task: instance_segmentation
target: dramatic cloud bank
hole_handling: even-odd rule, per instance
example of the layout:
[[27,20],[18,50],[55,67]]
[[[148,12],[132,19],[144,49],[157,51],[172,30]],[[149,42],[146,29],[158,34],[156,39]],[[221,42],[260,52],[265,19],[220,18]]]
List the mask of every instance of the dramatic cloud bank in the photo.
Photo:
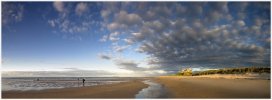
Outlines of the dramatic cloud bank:
[[[119,44],[121,40],[126,43],[123,47],[132,45],[136,46],[135,50],[138,52],[143,53],[149,56],[149,66],[154,66],[154,68],[166,70],[178,70],[180,66],[203,67],[214,67],[218,68],[222,67],[243,66],[270,66],[270,3],[262,2],[260,3],[256,2],[244,3],[234,2],[212,2],[193,2],[195,3],[183,2],[178,3],[170,2],[149,3],[145,2],[138,3],[130,2],[124,3],[105,3],[104,7],[101,11],[101,15],[104,19],[105,27],[110,31],[108,40]],[[137,64],[130,62],[120,62],[116,64],[128,70],[144,70],[137,67]],[[106,36],[100,40],[107,41]],[[118,51],[123,51],[127,48],[123,48]]]
[[[110,73],[111,69],[126,73],[131,76],[145,76],[152,76],[173,73],[185,67],[191,67],[197,69],[211,69],[231,67],[250,66],[270,66],[271,21],[270,16],[270,2],[65,2],[58,1],[54,2],[27,3],[7,2],[3,2],[2,7],[2,25],[5,26],[13,25],[13,28],[17,28],[20,34],[4,31],[6,36],[4,40],[5,45],[10,47],[5,49],[10,56],[5,58],[10,60],[9,64],[15,66],[19,66],[15,61],[26,62],[23,58],[29,57],[31,65],[38,61],[49,62],[60,62],[67,63],[67,65],[75,63],[75,66],[85,69],[105,69],[105,71],[77,70],[63,72],[63,75],[72,75],[81,74],[76,71],[91,75],[97,74],[114,75],[116,74]],[[60,57],[56,60],[52,59],[56,55],[53,55],[55,48]],[[49,74],[55,75],[55,72],[38,72],[42,75]],[[34,29],[28,29],[24,26],[37,25]],[[37,16],[36,12],[47,10],[42,14]],[[41,35],[37,35],[40,31],[40,29],[44,29]],[[22,46],[18,41],[24,38],[23,42]],[[80,41],[66,41],[66,39],[72,39]],[[38,40],[42,40],[41,44],[38,45]],[[17,43],[21,46],[16,46],[12,43]],[[23,48],[22,52],[15,51]],[[6,31],[10,27],[4,27]],[[37,45],[29,45],[35,42]],[[55,35],[63,37],[60,39]],[[43,57],[51,58],[45,60]],[[36,50],[43,53],[36,53]],[[40,46],[45,49],[39,49]],[[22,37],[21,39],[15,37]],[[36,67],[38,69],[43,67]]]

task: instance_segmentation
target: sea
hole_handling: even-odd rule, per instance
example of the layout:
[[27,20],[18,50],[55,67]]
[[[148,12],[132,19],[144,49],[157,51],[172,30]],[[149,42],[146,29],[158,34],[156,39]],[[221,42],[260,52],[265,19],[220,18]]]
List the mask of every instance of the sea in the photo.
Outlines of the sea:
[[[11,91],[13,90],[18,91],[37,90],[51,89],[62,88],[79,87],[83,87],[83,81],[82,83],[83,78],[81,77],[2,77],[2,83],[1,85],[2,91]],[[131,81],[132,80],[137,78],[133,77],[84,77],[85,80],[84,85],[85,86],[92,86],[109,84],[113,84],[123,82]]]

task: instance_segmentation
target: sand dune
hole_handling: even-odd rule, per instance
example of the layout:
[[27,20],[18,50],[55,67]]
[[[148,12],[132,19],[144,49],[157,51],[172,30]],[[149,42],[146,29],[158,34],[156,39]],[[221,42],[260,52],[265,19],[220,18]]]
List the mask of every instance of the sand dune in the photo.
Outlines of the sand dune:
[[[194,76],[186,77],[188,78],[214,78],[229,79],[255,79],[259,80],[261,79],[265,80],[270,79],[270,74],[266,73],[259,74],[257,73],[248,73],[246,74],[214,74],[206,75]],[[185,77],[187,76],[182,77],[185,78],[187,78]]]

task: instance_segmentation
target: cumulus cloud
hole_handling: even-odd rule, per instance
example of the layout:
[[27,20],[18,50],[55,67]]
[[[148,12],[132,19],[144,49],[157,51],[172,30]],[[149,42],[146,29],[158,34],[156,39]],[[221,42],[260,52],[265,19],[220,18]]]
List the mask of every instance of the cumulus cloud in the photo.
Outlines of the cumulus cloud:
[[[118,29],[123,29],[134,26],[139,26],[142,22],[142,18],[137,14],[130,14],[125,11],[121,11],[115,15],[114,18],[114,22],[108,24],[107,27],[109,30],[114,31]],[[110,14],[104,11],[102,11],[101,14],[103,16],[107,16],[105,15],[109,16],[106,14]]]
[[103,10],[101,11],[101,15],[103,18],[107,18],[110,14],[111,12],[108,10]]
[[119,28],[120,27],[122,26],[117,23],[110,23],[112,24],[108,24],[107,27],[109,30],[115,30]]
[[59,12],[63,12],[64,10],[64,3],[59,1],[57,1],[53,3],[54,8]]
[[237,24],[240,26],[245,26],[245,22],[243,20],[239,20],[238,22],[237,20]]
[[86,12],[88,9],[88,5],[85,3],[78,3],[76,7],[75,11],[77,15],[82,15],[82,13]]
[[[95,20],[95,16],[89,14],[89,9],[92,9],[91,4],[92,3],[80,3],[74,4],[71,2],[67,2],[55,1],[57,2],[53,2],[52,6],[54,7],[54,10],[58,12],[56,16],[57,17],[51,17],[51,19],[48,19],[48,23],[51,27],[55,29],[54,31],[61,33],[64,33],[62,37],[64,37],[68,39],[75,39],[79,40],[82,38],[80,36],[81,34],[101,25],[101,23],[97,20]],[[77,33],[77,35],[74,34]],[[77,38],[78,37],[79,37],[81,38]]]
[[117,32],[114,32],[109,35],[109,40],[113,41],[114,42],[118,41],[120,38],[117,36],[121,33]]
[[[136,46],[136,51],[143,53],[154,59],[150,60],[150,66],[158,66],[153,68],[165,70],[177,70],[184,66],[207,67],[221,67],[244,66],[269,66],[270,56],[270,42],[265,42],[266,38],[270,38],[270,34],[263,34],[270,30],[270,26],[269,15],[263,13],[269,13],[270,9],[265,7],[270,3],[243,3],[237,2],[233,3],[223,2],[214,3],[204,2],[206,3],[199,2],[189,3],[185,2],[183,3],[134,3],[133,6],[129,4],[126,6],[132,6],[134,10],[129,10],[123,7],[116,11],[116,13],[101,12],[107,27],[112,32],[126,33],[125,38],[118,35],[114,38],[120,37],[117,41],[122,40],[128,44]],[[128,69],[138,68],[136,64],[130,61]],[[255,10],[254,12],[249,12],[249,6]],[[104,16],[113,16],[112,20]]]
[[135,14],[129,14],[125,11],[120,11],[119,14],[117,14],[115,18],[117,19],[115,19],[118,23],[123,24],[125,24],[130,26],[131,25],[135,25],[140,24],[142,19],[141,18],[139,15]]

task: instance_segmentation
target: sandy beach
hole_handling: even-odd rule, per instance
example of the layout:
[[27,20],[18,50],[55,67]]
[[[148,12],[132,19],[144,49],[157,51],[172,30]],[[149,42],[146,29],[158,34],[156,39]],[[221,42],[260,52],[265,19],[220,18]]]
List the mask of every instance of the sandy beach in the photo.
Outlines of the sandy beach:
[[[270,80],[253,77],[248,77],[236,75],[209,75],[205,76],[162,76],[148,79],[151,80],[162,85],[162,87],[166,89],[167,98],[197,98],[195,99],[204,98],[270,98]],[[29,91],[2,91],[2,98],[134,98],[137,93],[143,89],[148,87],[148,85],[143,83],[143,79],[132,80],[132,81],[113,84],[94,86],[90,86],[75,88],[52,89],[36,91],[33,90]],[[149,92],[152,94],[158,93],[158,90]]]
[[171,98],[270,98],[270,80],[247,79],[235,79],[231,78],[231,79],[228,78],[229,76],[226,78],[217,78],[209,76],[211,77],[209,78],[205,77],[193,77],[191,76],[187,77],[167,76],[157,77],[156,80],[157,82],[163,85],[167,88]]
[[97,86],[93,86],[76,88],[53,89],[52,89],[36,91],[2,91],[2,98],[134,98],[137,93],[142,89],[147,87],[149,86],[141,82],[143,80],[132,80],[134,81],[120,83],[104,85]]

